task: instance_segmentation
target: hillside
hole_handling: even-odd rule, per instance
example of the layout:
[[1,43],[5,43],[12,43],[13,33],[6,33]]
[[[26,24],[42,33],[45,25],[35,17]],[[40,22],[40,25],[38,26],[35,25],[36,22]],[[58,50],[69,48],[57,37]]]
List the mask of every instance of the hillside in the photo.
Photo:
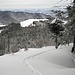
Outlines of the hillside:
[[[20,48],[24,48],[26,44],[28,48],[39,48],[45,46],[51,46],[55,44],[53,39],[52,38],[51,34],[52,36],[52,34],[49,29],[47,22],[48,20],[47,21],[43,21],[37,22],[39,21],[34,21],[35,25],[35,26],[30,25],[27,27],[21,27],[20,23],[14,23],[10,24],[4,28],[5,29],[1,32],[0,37],[0,47],[2,52],[1,53],[3,52],[3,54],[7,53],[11,53],[12,49],[11,50],[12,46],[14,49],[14,45],[18,50]],[[34,19],[29,20],[31,21]]]
[[22,21],[24,21],[28,19],[36,19],[34,18],[38,19],[42,19],[51,18],[51,16],[50,15],[46,15],[41,13],[32,13],[22,12],[18,11],[20,12],[8,11],[0,11],[0,24],[8,25],[9,24],[14,23],[18,23]]
[[[40,48],[44,46],[51,46],[55,45],[56,47],[54,40],[55,42],[55,38],[53,37],[55,37],[51,31],[49,27],[49,26],[51,22],[55,21],[55,19],[52,21],[49,19],[50,20],[46,19],[31,19],[24,21],[20,24],[21,23],[14,23],[10,24],[4,28],[4,31],[3,29],[0,35],[0,40],[1,44],[0,42],[1,50],[3,53],[4,54],[9,52],[10,54],[12,50],[12,46],[14,48],[15,46],[18,50],[20,48],[24,48],[26,44],[28,48]],[[59,39],[61,38],[61,37],[57,39],[59,40],[58,43],[61,42],[62,45],[64,43],[64,44],[68,42],[64,42],[63,41],[65,41],[66,41],[66,38],[64,39],[65,36],[62,36],[62,41]]]

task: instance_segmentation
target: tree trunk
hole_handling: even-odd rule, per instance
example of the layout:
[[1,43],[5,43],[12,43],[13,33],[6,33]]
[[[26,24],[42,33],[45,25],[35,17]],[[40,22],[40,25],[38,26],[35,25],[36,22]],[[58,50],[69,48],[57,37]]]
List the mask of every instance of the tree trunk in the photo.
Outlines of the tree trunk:
[[73,46],[71,52],[74,53],[75,51],[75,36],[74,34]]
[[75,36],[74,34],[74,39],[73,44],[74,50],[75,52]]
[[9,33],[8,36],[8,52],[10,52],[10,42]]
[[58,44],[57,37],[56,35],[55,40],[56,45],[55,48],[57,49],[58,48]]
[[75,3],[75,0],[73,0],[73,3]]
[[[75,32],[74,30],[74,35],[73,44],[72,51],[70,52],[74,53],[75,51]],[[73,7],[74,9],[75,5],[75,0],[73,0],[73,4],[74,2]],[[73,14],[74,12],[73,17],[75,15],[75,11],[74,13],[75,9],[74,11],[73,9]],[[72,27],[75,29],[75,26]],[[74,17],[74,19],[75,19],[75,18]]]

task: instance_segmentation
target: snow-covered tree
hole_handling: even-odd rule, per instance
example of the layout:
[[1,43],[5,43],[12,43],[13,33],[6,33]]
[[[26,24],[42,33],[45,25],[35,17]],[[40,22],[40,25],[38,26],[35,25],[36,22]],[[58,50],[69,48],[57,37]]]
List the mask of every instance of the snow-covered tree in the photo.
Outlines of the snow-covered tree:
[[67,8],[69,17],[69,22],[68,27],[69,35],[72,35],[73,37],[73,45],[72,52],[74,52],[75,50],[75,0],[73,0],[73,2],[72,6],[68,6]]
[[53,20],[52,22],[49,26],[50,30],[50,32],[51,30],[54,35],[55,39],[55,44],[56,42],[55,48],[57,49],[61,42],[58,42],[58,41],[62,35],[62,31],[64,31],[64,27],[62,25],[63,22],[61,20],[57,19],[55,19],[53,23]]

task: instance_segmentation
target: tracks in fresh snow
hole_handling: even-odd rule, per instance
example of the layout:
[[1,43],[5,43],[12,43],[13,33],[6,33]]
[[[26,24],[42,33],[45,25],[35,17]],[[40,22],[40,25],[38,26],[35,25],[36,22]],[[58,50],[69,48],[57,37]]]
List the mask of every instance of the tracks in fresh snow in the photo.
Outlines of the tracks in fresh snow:
[[43,75],[43,74],[33,67],[28,61],[28,59],[32,58],[36,56],[40,55],[49,51],[53,51],[51,50],[48,50],[41,52],[34,55],[32,55],[24,59],[23,63],[27,65],[33,72],[35,75]]
[[35,75],[44,75],[36,69],[30,64],[29,63],[27,60],[25,62],[28,67],[32,70]]

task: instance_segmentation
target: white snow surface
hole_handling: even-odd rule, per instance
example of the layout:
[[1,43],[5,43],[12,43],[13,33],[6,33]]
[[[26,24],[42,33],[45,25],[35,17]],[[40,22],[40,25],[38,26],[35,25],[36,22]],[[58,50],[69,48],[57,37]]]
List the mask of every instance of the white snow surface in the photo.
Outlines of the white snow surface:
[[7,25],[5,25],[0,25],[0,27],[3,27]]
[[[0,27],[5,27],[7,25],[0,25]],[[2,28],[0,31],[0,34],[3,30]]]
[[2,31],[3,30],[0,30],[0,34]]
[[57,18],[56,18],[54,19],[53,19],[51,23],[52,23],[52,24],[56,22]]
[[56,20],[58,20],[62,21],[64,25],[67,24],[68,21],[61,20],[61,19],[56,18],[54,19],[53,19],[51,23],[52,23],[52,24],[56,22]]
[[22,27],[28,27],[31,23],[32,25],[34,21],[44,21],[49,19],[29,19],[21,22],[20,23]]
[[72,47],[72,44],[69,45],[71,46],[59,46],[58,50],[57,48],[56,50],[54,46],[50,46],[39,48],[29,48],[28,51],[24,51],[24,49],[22,49],[18,52],[13,55],[11,54],[6,54],[2,56],[0,56],[0,75],[75,75],[75,64],[73,59],[74,59],[71,52],[70,51]]

